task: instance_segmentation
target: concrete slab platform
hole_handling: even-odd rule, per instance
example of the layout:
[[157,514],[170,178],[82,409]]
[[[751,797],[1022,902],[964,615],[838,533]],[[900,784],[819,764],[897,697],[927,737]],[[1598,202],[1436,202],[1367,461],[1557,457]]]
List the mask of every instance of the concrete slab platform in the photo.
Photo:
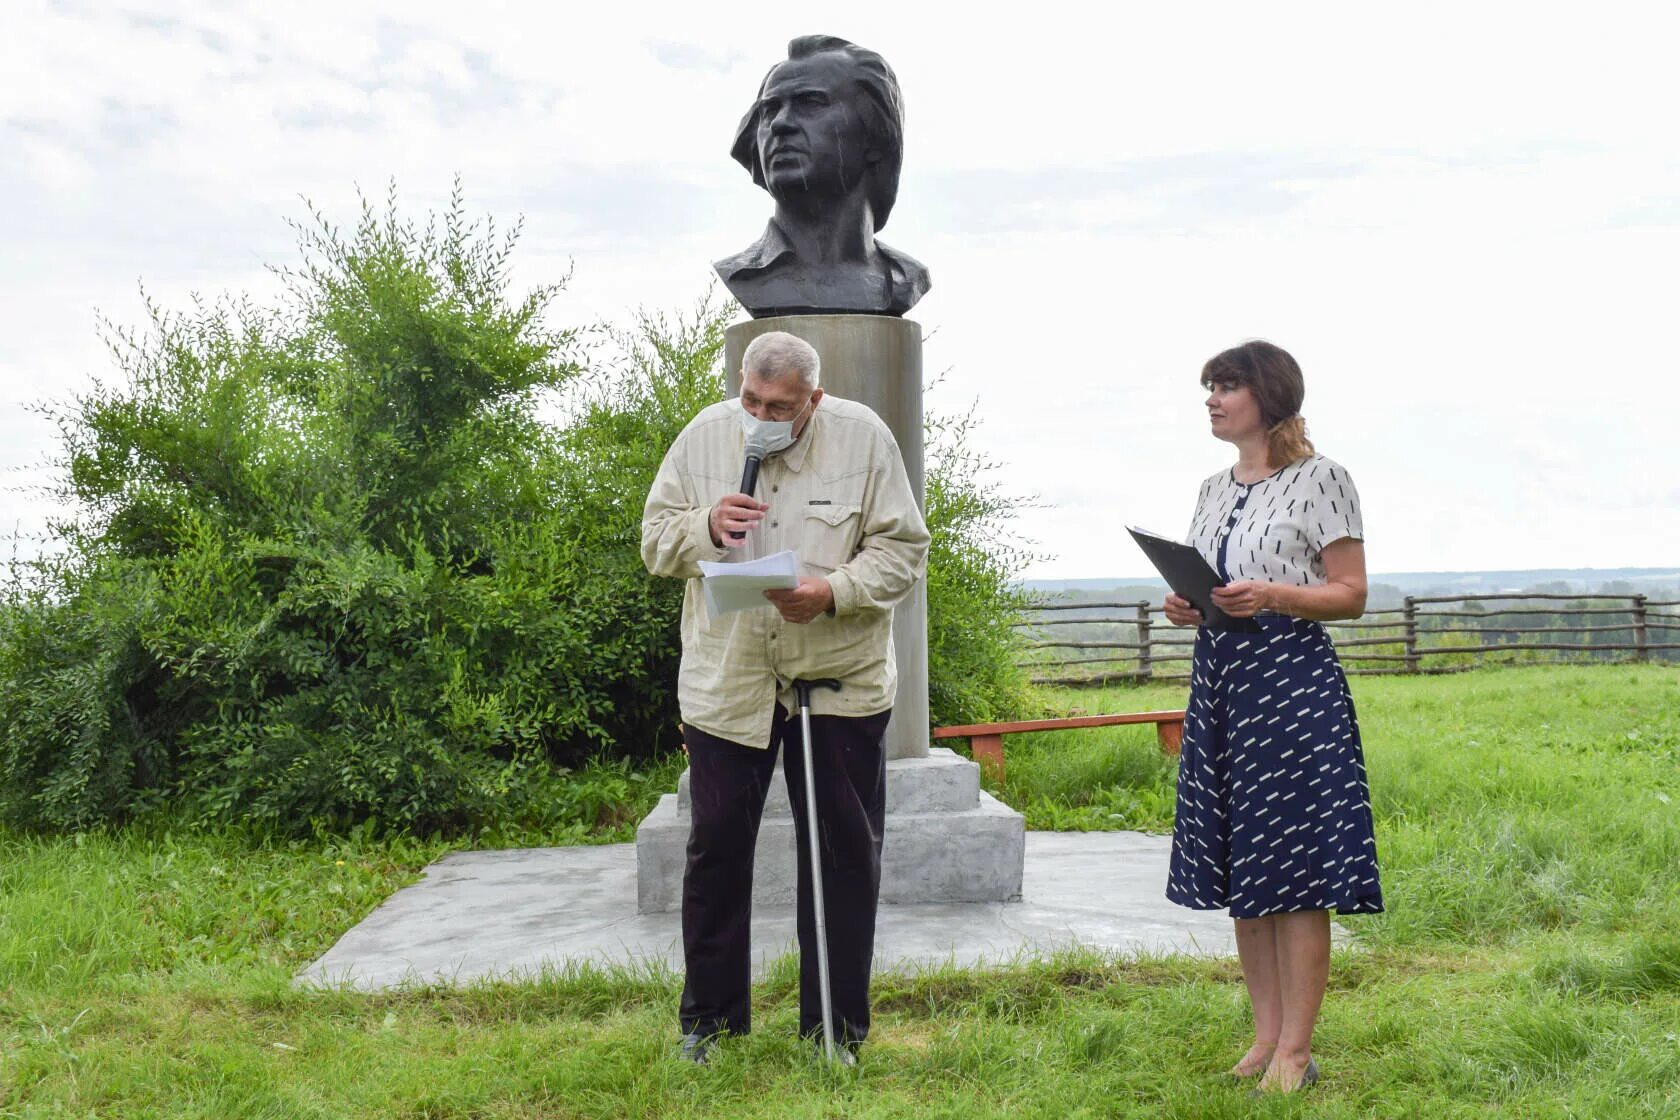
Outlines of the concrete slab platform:
[[[1019,902],[1023,883],[1025,821],[1021,814],[981,789],[979,766],[947,748],[931,748],[925,757],[890,759],[886,762],[885,836],[879,901],[895,904]],[[679,911],[692,821],[689,771],[679,777],[677,793],[664,795],[636,830],[639,912]],[[752,896],[755,909],[793,906],[800,857],[785,775],[780,758],[771,780],[756,849]]]
[[[679,913],[638,914],[635,845],[453,853],[431,866],[422,881],[398,892],[296,977],[299,984],[377,990],[409,984],[462,984],[491,979],[514,979],[570,964],[682,967]],[[1174,906],[1163,895],[1171,838],[1130,832],[1088,833],[1027,833],[1022,901],[1011,902],[881,905],[877,926],[876,971],[1007,963],[1077,946],[1120,954],[1163,953],[1234,956],[1231,922],[1223,912],[1197,912]],[[760,907],[752,919],[757,971],[795,948],[792,907]]]

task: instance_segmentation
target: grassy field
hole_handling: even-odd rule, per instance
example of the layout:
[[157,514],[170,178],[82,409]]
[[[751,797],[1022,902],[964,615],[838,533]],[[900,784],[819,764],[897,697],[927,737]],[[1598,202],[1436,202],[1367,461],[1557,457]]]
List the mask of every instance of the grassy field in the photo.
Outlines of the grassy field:
[[[1304,1097],[1252,1102],[1218,1075],[1246,1046],[1244,1000],[1234,964],[1176,959],[1121,961],[1071,956],[1001,972],[950,971],[877,983],[878,1028],[855,1075],[814,1068],[791,1038],[797,1015],[791,961],[757,989],[757,1030],[702,1071],[671,1062],[677,978],[663,974],[554,973],[524,984],[372,995],[292,991],[290,975],[450,844],[362,839],[289,845],[141,830],[43,839],[0,835],[0,1117],[918,1117],[1591,1117],[1680,1116],[1680,674],[1672,668],[1554,667],[1425,679],[1357,679],[1389,913],[1348,921],[1360,945],[1338,953],[1317,1047],[1326,1081]],[[1009,738],[1006,796],[1039,828],[1169,828],[1172,774],[1145,728]],[[1094,712],[1180,705],[1183,690],[1154,688],[1056,695],[1054,705]],[[670,766],[624,786],[631,800],[647,801],[669,782]],[[599,837],[623,837],[634,813],[606,812]]]

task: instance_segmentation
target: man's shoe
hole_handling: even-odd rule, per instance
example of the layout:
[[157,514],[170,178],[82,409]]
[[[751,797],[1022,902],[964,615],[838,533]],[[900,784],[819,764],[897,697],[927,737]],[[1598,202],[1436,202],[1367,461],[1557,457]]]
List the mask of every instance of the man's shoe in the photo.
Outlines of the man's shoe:
[[[835,1047],[834,1065],[844,1068],[856,1068],[859,1061],[858,1054],[859,1042],[836,1042]],[[820,1035],[812,1040],[814,1057],[818,1062],[826,1060],[826,1053],[823,1041]]]
[[698,1065],[705,1065],[709,1063],[710,1053],[716,1041],[717,1035],[687,1034],[682,1037],[677,1054],[678,1059]]

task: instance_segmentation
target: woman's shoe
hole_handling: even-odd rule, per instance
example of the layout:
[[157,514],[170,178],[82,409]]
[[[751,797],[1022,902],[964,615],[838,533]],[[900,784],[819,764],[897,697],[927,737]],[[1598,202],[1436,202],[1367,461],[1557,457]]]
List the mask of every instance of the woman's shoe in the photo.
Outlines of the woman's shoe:
[[1267,1058],[1258,1068],[1248,1072],[1241,1072],[1234,1066],[1223,1075],[1230,1081],[1236,1083],[1242,1083],[1264,1074],[1270,1060],[1269,1054]]
[[1249,1096],[1258,1098],[1267,1095],[1302,1091],[1317,1083],[1320,1077],[1320,1073],[1315,1060],[1310,1058],[1300,1078],[1295,1085],[1287,1089],[1283,1089],[1257,1086],[1250,1091]]

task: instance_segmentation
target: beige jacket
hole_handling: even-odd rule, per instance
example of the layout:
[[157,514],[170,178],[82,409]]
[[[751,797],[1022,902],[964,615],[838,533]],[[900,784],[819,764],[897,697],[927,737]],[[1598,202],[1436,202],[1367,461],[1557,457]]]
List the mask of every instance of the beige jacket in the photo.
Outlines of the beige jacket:
[[[903,461],[891,432],[875,413],[861,404],[825,394],[793,447],[767,457],[761,468],[756,496],[771,507],[742,550],[713,545],[708,523],[711,506],[739,488],[745,453],[738,399],[708,406],[683,430],[666,455],[644,506],[641,555],[650,573],[687,579],[681,623],[682,653],[677,693],[684,722],[713,735],[752,747],[768,748],[775,702],[793,710],[792,679],[832,677],[842,681],[841,691],[815,690],[812,713],[859,716],[885,711],[894,703],[897,682],[892,637],[892,607],[924,576],[929,534],[909,486]],[[834,611],[803,625],[785,622],[771,604],[710,619],[703,602],[697,561],[756,558],[786,549],[797,551],[804,575],[827,578],[834,594]]]

